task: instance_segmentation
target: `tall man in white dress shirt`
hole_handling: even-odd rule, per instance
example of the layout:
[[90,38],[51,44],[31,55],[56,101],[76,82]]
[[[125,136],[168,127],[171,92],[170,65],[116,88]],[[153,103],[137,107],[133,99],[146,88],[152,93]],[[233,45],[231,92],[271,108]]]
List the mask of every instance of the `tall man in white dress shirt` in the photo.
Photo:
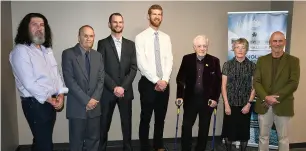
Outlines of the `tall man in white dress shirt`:
[[140,93],[141,107],[141,116],[139,130],[139,137],[141,145],[141,151],[146,151],[150,150],[148,138],[149,132],[149,126],[153,110],[155,115],[154,135],[153,144],[154,149],[158,151],[164,151],[163,139],[164,121],[166,115],[168,103],[169,95],[169,86],[168,84],[172,70],[173,63],[172,46],[171,41],[169,36],[163,32],[159,30],[160,25],[162,21],[163,15],[163,11],[161,5],[152,5],[148,11],[148,19],[150,23],[149,27],[145,30],[136,36],[135,42],[136,48],[137,64],[142,76],[139,82],[138,87]]
[[53,144],[52,140],[53,130],[56,119],[56,110],[63,108],[64,94],[68,92],[68,90],[64,85],[58,70],[58,66],[53,54],[52,47],[51,31],[47,19],[42,14],[36,13],[29,13],[24,17],[19,25],[15,39],[15,46],[10,54],[9,58],[15,78],[16,86],[19,92],[23,111],[34,138],[33,137],[32,151],[53,151]]

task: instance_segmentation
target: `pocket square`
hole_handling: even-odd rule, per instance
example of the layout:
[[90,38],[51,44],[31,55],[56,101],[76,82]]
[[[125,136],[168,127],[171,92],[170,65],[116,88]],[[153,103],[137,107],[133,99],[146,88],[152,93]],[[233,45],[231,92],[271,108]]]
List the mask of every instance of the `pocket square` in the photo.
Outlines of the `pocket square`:
[[215,74],[215,72],[211,72],[211,74]]

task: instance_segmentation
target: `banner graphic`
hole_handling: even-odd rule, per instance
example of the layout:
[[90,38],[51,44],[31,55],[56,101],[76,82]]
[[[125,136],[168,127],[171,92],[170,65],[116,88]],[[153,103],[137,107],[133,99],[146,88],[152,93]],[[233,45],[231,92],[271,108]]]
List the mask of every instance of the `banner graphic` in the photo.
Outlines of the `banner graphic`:
[[[287,27],[287,23],[288,11],[266,11],[262,12],[229,12],[228,15],[228,61],[234,57],[234,53],[232,49],[232,42],[239,38],[246,38],[249,42],[249,50],[247,54],[247,58],[256,63],[258,58],[271,52],[269,45],[269,39],[272,33],[276,31],[282,31],[286,36]],[[259,134],[258,115],[252,110],[250,132],[249,146],[257,147],[259,140]],[[270,134],[270,149],[278,149],[278,140],[276,130],[273,124]]]

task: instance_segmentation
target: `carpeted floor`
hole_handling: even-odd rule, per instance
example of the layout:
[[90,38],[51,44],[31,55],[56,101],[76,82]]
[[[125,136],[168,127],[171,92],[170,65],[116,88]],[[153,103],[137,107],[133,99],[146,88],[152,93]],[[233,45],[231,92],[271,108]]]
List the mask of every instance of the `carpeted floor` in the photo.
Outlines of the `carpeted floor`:
[[[68,146],[68,144],[62,144],[60,145],[56,145],[54,149],[54,151],[69,151]],[[217,144],[214,151],[226,151],[224,144]],[[119,146],[109,146],[107,150],[108,151],[120,151],[123,149]],[[168,150],[169,151],[182,151],[179,149],[180,150],[175,150],[174,147],[174,143],[167,143],[166,146]],[[20,147],[18,151],[31,151],[30,147],[28,146],[22,146],[24,147]],[[306,148],[296,148],[294,149],[290,149],[290,151],[306,151]],[[258,148],[253,147],[249,147],[248,146],[247,151],[258,151]],[[206,150],[209,151],[211,151],[211,147],[210,142],[208,142]],[[140,151],[139,147],[137,146],[133,146],[133,150],[136,151]],[[233,148],[232,151],[240,151],[239,149]],[[278,151],[276,150],[269,150],[272,151]],[[179,144],[178,145],[179,147]]]

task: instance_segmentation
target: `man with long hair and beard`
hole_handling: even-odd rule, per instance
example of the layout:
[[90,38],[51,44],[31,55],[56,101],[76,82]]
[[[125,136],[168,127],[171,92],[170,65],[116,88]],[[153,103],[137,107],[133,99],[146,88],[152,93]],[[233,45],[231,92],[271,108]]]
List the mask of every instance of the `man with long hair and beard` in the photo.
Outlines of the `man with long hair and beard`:
[[99,39],[97,51],[101,53],[104,59],[105,69],[105,81],[104,90],[102,94],[101,101],[101,110],[102,114],[101,119],[101,134],[100,151],[105,151],[107,146],[107,135],[110,128],[113,112],[115,108],[117,103],[120,114],[123,139],[123,151],[132,151],[131,140],[131,130],[132,122],[131,124],[132,108],[132,100],[134,99],[133,90],[132,84],[136,75],[137,71],[136,53],[135,46],[134,42],[123,37],[122,34],[124,26],[124,22],[123,17],[120,13],[114,13],[110,15],[108,25],[111,31],[111,35],[104,39],[100,40]]
[[29,13],[24,17],[19,25],[15,39],[15,46],[10,54],[9,58],[15,79],[17,89],[18,89],[21,99],[21,103],[23,111],[32,133],[33,137],[32,151],[53,151],[53,143],[52,138],[54,125],[56,120],[56,110],[62,109],[64,100],[64,94],[68,92],[68,88],[65,87],[59,72],[57,64],[53,54],[52,47],[51,29],[50,28],[47,19],[42,14],[36,13]]
[[145,30],[136,36],[135,42],[136,48],[137,64],[142,76],[138,84],[138,88],[140,93],[141,107],[141,116],[139,130],[139,136],[141,147],[141,151],[145,151],[150,150],[148,136],[149,138],[149,126],[153,110],[154,111],[155,117],[154,133],[153,144],[154,149],[158,151],[164,151],[165,149],[163,144],[163,140],[164,122],[167,111],[169,95],[169,81],[172,70],[173,64],[172,46],[170,37],[165,33],[159,30],[163,17],[163,8],[159,5],[153,5],[149,8],[148,13],[149,27]]

